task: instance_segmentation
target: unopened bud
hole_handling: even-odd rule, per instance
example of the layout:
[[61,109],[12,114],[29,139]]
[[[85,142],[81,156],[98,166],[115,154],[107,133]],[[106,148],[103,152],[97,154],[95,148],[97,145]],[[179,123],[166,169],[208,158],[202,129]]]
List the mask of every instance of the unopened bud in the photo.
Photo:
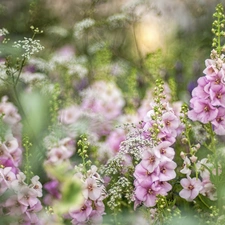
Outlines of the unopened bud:
[[191,162],[194,163],[197,161],[197,157],[193,155],[190,157]]
[[185,157],[185,153],[183,151],[180,153],[180,156],[184,161]]

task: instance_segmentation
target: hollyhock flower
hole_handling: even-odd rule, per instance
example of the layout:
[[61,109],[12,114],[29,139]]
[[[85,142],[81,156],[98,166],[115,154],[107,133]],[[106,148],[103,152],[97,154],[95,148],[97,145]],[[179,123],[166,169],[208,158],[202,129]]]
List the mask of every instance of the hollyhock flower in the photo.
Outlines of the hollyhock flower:
[[221,107],[218,108],[218,113],[216,117],[212,122],[215,133],[219,135],[225,135],[225,108]]
[[160,194],[164,196],[167,195],[168,192],[172,189],[172,185],[165,181],[159,181],[156,183],[160,188]]
[[13,216],[16,215],[17,215],[17,216],[22,214],[27,210],[27,206],[24,205],[19,202],[18,199],[17,195],[13,195],[9,197],[4,204],[4,207],[9,211],[8,213]]
[[209,82],[205,82],[205,85],[203,86],[199,85],[195,88],[193,89],[192,94],[193,97],[197,97],[203,99],[208,99],[209,97],[210,88],[210,84]]
[[21,163],[22,159],[22,152],[21,148],[17,148],[16,151],[12,152],[11,155],[13,159],[14,165],[17,167],[19,167]]
[[139,184],[140,183],[145,180],[149,180],[150,179],[152,181],[151,173],[139,163],[135,168],[134,175],[134,176],[137,180]]
[[184,159],[184,162],[181,170],[180,171],[181,173],[189,175],[191,174],[191,170],[189,169],[191,165],[191,163],[190,159],[186,156]]
[[196,97],[195,97],[193,98],[192,98],[190,102],[191,102],[191,107],[193,108],[192,110],[188,112],[188,116],[191,120],[195,121],[198,120],[203,123],[207,123],[215,119],[218,113],[218,109],[212,106],[209,100],[200,99]]
[[17,150],[18,146],[19,148],[18,140],[12,136],[8,136],[4,139],[6,140],[4,143],[9,153],[12,153]]
[[217,74],[219,71],[217,68],[216,63],[216,61],[212,59],[207,59],[205,60],[206,70],[205,68],[203,72],[207,77],[208,78],[209,78]]
[[142,158],[141,165],[151,173],[152,173],[159,164],[160,163],[160,159],[156,156],[154,152],[151,152],[147,150],[145,151],[144,152]]
[[5,167],[4,169],[0,168],[0,194],[4,193],[7,189],[11,187],[11,182],[16,179],[16,175],[12,172],[12,167]]
[[223,85],[214,85],[216,86],[211,86],[210,91],[211,104],[214,106],[220,106],[225,107],[225,86]]
[[174,179],[176,176],[175,170],[174,170],[177,166],[177,164],[173,161],[164,160],[160,162],[158,169],[159,180],[162,181],[168,181]]
[[35,190],[38,197],[42,197],[42,184],[37,180],[39,180],[39,176],[34,176],[31,180],[31,185],[29,186]]
[[18,191],[18,201],[22,204],[26,206],[28,206],[32,207],[36,204],[37,204],[39,200],[37,198],[37,194],[35,190],[31,188],[30,188],[27,186],[23,187]]
[[176,139],[175,138],[177,134],[177,132],[175,130],[170,132],[166,132],[163,130],[161,130],[158,135],[158,138],[163,142],[165,142],[166,141],[171,143],[171,145],[175,143]]
[[188,201],[193,201],[198,195],[202,189],[203,188],[202,183],[199,179],[194,178],[190,178],[189,176],[186,178],[181,179],[180,184],[181,184],[183,188],[179,193],[180,197],[181,197],[187,200]]
[[3,159],[8,159],[12,161],[13,163],[14,161],[6,146],[4,145],[6,144],[1,144],[0,142],[0,158]]
[[87,200],[82,206],[80,209],[76,210],[71,210],[69,213],[69,214],[73,220],[72,221],[73,224],[76,224],[78,222],[84,222],[89,220],[89,217],[92,211],[92,201]]
[[163,131],[164,129],[167,133],[168,132],[174,131],[179,127],[180,123],[179,119],[174,115],[175,114],[171,112],[167,112],[162,115],[162,120],[164,124],[164,126]]
[[148,207],[152,207],[156,205],[156,196],[161,192],[159,192],[161,188],[153,183],[148,181],[142,181],[137,187],[136,185],[135,192],[135,198],[140,201],[142,201],[145,206]]
[[92,200],[97,200],[101,195],[102,190],[98,185],[95,179],[93,178],[88,178],[85,180],[83,194],[86,199],[90,198]]
[[26,182],[25,184],[26,176],[23,172],[19,172],[16,176],[17,180],[16,178],[15,180],[11,182],[11,186],[14,190],[14,191],[18,192],[21,188],[27,186]]
[[201,191],[200,192],[200,193],[208,198],[213,201],[217,200],[217,194],[215,186],[209,181],[203,181],[202,183],[203,187]]
[[158,158],[159,158],[165,159],[163,158],[171,159],[171,161],[174,157],[175,153],[174,149],[169,146],[171,146],[171,142],[167,141],[164,141],[162,142],[158,145],[155,147],[156,152],[155,150],[155,154],[156,154]]

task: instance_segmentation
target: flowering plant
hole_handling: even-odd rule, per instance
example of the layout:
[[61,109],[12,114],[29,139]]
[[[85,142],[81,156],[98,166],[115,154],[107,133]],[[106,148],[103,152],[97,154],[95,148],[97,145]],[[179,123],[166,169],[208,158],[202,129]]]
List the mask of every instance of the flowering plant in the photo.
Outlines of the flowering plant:
[[[43,32],[32,26],[33,36],[13,43],[13,47],[20,50],[21,57],[14,62],[9,56],[0,61],[0,85],[10,87],[12,97],[3,96],[0,103],[0,221],[5,224],[72,224],[76,225],[91,224],[176,224],[185,223],[221,225],[225,223],[225,193],[223,187],[225,180],[223,137],[225,133],[225,60],[223,43],[225,18],[223,6],[219,4],[214,15],[215,19],[212,30],[215,35],[211,56],[205,62],[204,76],[198,78],[197,85],[193,90],[189,105],[178,101],[174,101],[173,86],[162,79],[156,79],[154,89],[150,89],[138,107],[132,102],[137,111],[128,110],[131,102],[127,100],[115,79],[98,79],[88,83],[88,63],[86,58],[76,56],[74,50],[67,46],[57,52],[48,59],[35,58],[32,56],[45,48],[34,38]],[[76,39],[82,38],[86,31],[96,25],[95,21],[89,18],[76,24],[73,31]],[[108,18],[107,23],[112,23],[114,27],[121,26],[132,18],[119,15]],[[96,65],[98,74],[104,73],[109,67],[106,61],[105,67]],[[92,46],[91,53],[100,50],[107,51],[107,46]],[[4,37],[2,45],[7,41],[8,32],[5,28],[0,31],[0,35]],[[47,116],[41,112],[47,110]],[[23,88],[23,94],[18,93]],[[41,120],[49,126],[44,126]],[[38,112],[38,107],[43,109]]]

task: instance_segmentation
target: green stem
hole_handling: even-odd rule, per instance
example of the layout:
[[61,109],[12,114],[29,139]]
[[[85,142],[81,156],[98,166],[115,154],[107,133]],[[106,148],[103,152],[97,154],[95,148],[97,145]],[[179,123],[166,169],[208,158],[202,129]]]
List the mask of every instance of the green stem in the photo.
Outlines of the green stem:
[[198,196],[202,203],[209,209],[210,209],[210,208],[207,203],[203,200],[200,194]]

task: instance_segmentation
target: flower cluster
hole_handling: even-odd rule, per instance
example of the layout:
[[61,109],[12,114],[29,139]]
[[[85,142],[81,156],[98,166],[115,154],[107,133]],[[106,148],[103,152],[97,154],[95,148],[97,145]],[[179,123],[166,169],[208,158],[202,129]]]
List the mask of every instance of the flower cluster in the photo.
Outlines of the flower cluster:
[[211,54],[212,58],[205,61],[206,67],[203,72],[205,76],[198,78],[198,85],[192,92],[192,98],[190,101],[190,105],[191,109],[188,114],[189,118],[194,121],[199,121],[204,124],[211,123],[213,126],[215,133],[219,135],[225,135],[225,123],[223,118],[225,114],[225,89],[224,82],[225,70],[224,55],[219,55],[214,49]]
[[6,215],[8,215],[13,218],[20,221],[23,224],[41,224],[37,214],[39,212],[42,210],[42,205],[39,199],[42,195],[42,185],[39,181],[39,176],[34,176],[31,180],[29,186],[26,182],[26,178],[25,174],[21,172],[17,173],[14,172],[12,167],[4,167],[0,169],[0,183],[1,181],[0,195],[9,194],[7,200],[1,204],[1,210],[6,211]]
[[166,102],[163,97],[163,93],[164,89],[162,85],[159,81],[155,91],[159,91],[162,95],[158,95],[161,101],[155,100],[156,104],[152,106],[152,110],[149,111],[144,121],[143,129],[145,138],[152,140],[152,145],[146,148],[143,152],[141,160],[139,164],[135,168],[134,174],[135,180],[134,179],[135,191],[135,205],[138,205],[142,203],[147,207],[152,207],[156,205],[157,195],[166,195],[168,191],[169,191],[173,188],[168,182],[176,177],[175,169],[177,165],[173,160],[175,153],[174,149],[171,147],[174,143],[177,137],[180,132],[180,122],[179,117],[175,114],[173,110]]
[[105,214],[105,206],[103,202],[106,196],[105,189],[104,184],[103,186],[103,181],[97,171],[97,167],[92,165],[90,169],[86,173],[82,173],[83,169],[84,168],[75,167],[76,172],[74,176],[78,178],[82,181],[82,194],[84,198],[84,200],[81,206],[76,209],[71,209],[69,212],[69,216],[72,220],[72,224],[76,225],[89,224],[97,224],[95,225],[101,224],[102,219],[102,215]]

